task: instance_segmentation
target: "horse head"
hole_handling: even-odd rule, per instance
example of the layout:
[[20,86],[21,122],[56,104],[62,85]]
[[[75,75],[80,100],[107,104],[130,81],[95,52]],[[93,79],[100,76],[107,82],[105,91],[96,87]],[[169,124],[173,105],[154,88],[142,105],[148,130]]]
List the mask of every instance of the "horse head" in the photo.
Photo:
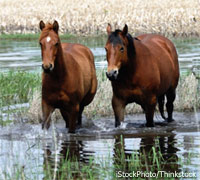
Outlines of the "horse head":
[[128,35],[128,27],[129,26],[125,25],[122,31],[118,29],[113,32],[110,24],[108,24],[107,29],[108,38],[107,42],[105,46],[107,60],[108,64],[108,68],[106,74],[109,79],[109,80],[113,81],[117,79],[119,74],[119,70],[125,65],[126,65],[129,59],[134,53],[133,39],[129,33]]
[[39,39],[39,43],[41,47],[42,59],[42,67],[44,71],[44,72],[48,73],[52,71],[54,68],[54,66],[56,58],[57,53],[60,46],[60,40],[58,35],[59,25],[57,21],[53,21],[55,22],[53,24],[47,23],[49,24],[46,24],[42,21],[40,21],[39,26],[41,30],[41,34]]

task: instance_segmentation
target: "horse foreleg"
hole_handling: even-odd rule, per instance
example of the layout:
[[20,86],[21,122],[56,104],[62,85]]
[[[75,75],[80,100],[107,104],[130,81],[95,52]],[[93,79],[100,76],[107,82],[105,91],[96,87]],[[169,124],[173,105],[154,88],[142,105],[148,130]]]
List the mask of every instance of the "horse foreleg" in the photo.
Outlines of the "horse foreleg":
[[121,126],[120,125],[123,120],[124,122],[124,116],[125,106],[125,102],[122,100],[118,98],[114,95],[113,94],[112,102],[112,106],[114,111],[115,119],[115,127]]
[[157,101],[156,96],[151,96],[148,100],[146,105],[145,108],[146,124],[147,127],[154,127],[154,120],[153,122],[154,113]]
[[42,112],[43,116],[42,129],[46,128],[47,130],[50,126],[51,118],[51,113],[53,112],[54,108],[53,107],[48,105],[43,101],[42,102]]

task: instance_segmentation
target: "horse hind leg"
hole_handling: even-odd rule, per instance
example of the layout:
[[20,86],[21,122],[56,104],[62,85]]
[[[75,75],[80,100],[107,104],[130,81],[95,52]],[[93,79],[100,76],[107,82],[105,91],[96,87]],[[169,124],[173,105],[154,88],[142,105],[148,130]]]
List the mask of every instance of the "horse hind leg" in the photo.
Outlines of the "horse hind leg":
[[165,95],[161,95],[163,96],[159,96],[158,99],[158,104],[160,113],[162,118],[166,120],[166,118],[164,114],[164,105]]
[[66,128],[70,127],[69,126],[69,121],[68,112],[67,114],[66,110],[62,109],[60,109],[61,114],[66,123]]
[[78,117],[78,123],[77,123],[79,128],[80,126],[81,128],[82,122],[82,113],[84,109],[84,106],[82,105],[80,105]]
[[168,116],[167,121],[170,122],[174,121],[173,116],[173,111],[174,107],[173,103],[175,99],[176,96],[175,89],[169,89],[166,94],[167,100],[166,106],[168,114]]

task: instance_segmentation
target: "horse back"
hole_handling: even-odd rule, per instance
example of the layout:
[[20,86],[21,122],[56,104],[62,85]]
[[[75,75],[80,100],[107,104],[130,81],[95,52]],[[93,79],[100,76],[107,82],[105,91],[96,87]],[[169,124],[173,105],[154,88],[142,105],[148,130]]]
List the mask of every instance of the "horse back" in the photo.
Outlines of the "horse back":
[[[147,58],[146,63],[148,60],[151,65],[145,67],[147,72],[149,67],[149,72],[151,72],[152,78],[158,79],[157,83],[159,83],[159,85],[157,85],[158,89],[160,95],[161,94],[167,89],[171,88],[175,89],[178,83],[179,75],[178,55],[177,54],[176,49],[172,42],[168,39],[162,36],[158,35],[149,34],[145,34],[137,37],[142,45],[145,46],[148,56],[144,57]],[[139,54],[140,54],[144,53],[140,50]],[[137,49],[137,44],[136,46],[136,51]]]

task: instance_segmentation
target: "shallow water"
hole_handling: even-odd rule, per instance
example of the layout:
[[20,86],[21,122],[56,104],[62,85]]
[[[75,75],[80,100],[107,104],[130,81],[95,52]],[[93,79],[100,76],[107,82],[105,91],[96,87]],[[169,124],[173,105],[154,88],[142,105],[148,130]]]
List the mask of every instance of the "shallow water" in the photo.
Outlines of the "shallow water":
[[[0,128],[0,142],[1,146],[0,151],[0,172],[5,172],[12,175],[17,169],[23,168],[23,174],[30,179],[40,179],[45,178],[45,164],[49,164],[52,170],[59,170],[61,163],[66,156],[67,153],[76,157],[80,164],[87,164],[92,156],[96,165],[101,166],[103,160],[108,163],[108,167],[112,168],[117,162],[113,161],[118,149],[123,150],[127,159],[132,153],[149,155],[154,147],[159,145],[163,157],[163,161],[167,164],[161,169],[164,171],[169,172],[190,172],[195,174],[197,178],[190,178],[193,179],[198,179],[200,176],[200,134],[199,130],[200,112],[196,113],[176,113],[175,111],[174,117],[176,121],[167,125],[163,121],[158,115],[155,117],[156,127],[152,128],[147,128],[143,127],[145,122],[143,114],[138,114],[133,116],[127,115],[124,124],[119,128],[114,128],[114,118],[103,118],[94,120],[89,123],[84,117],[83,122],[83,128],[77,130],[76,134],[68,134],[63,119],[50,127],[49,131],[43,131],[40,125],[22,124],[13,125],[9,127]],[[123,141],[124,146],[119,146],[119,141]],[[112,179],[110,176],[102,178],[105,179]],[[152,164],[149,160],[149,168]],[[111,159],[109,163],[107,159]]]
[[[34,70],[41,71],[41,53],[39,45],[37,40],[32,41],[8,40],[0,40],[0,71],[4,71],[10,69],[15,69]],[[177,48],[178,53],[181,72],[192,71],[197,72],[195,73],[200,74],[200,39],[190,39],[186,40],[173,40]],[[97,68],[103,68],[107,67],[107,64],[105,54],[104,46],[106,41],[106,37],[97,37],[89,38],[83,37],[81,38],[76,37],[72,38],[66,39],[62,42],[69,42],[80,43],[90,47],[95,57],[95,63]]]

